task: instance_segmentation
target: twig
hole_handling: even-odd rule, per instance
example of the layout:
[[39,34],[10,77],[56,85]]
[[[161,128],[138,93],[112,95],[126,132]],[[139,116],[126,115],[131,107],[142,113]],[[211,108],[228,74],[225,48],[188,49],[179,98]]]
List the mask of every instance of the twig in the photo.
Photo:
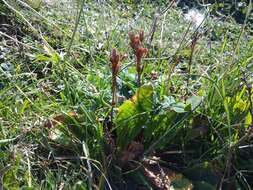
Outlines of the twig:
[[154,17],[152,25],[148,36],[149,36],[148,45],[148,49],[150,49],[154,36],[157,26],[158,21],[163,14],[164,14],[174,5],[175,1],[176,0],[172,0],[166,8],[160,13],[156,13]]
[[0,31],[0,35],[2,35],[17,43],[22,45],[30,49],[36,50],[40,50],[39,49],[31,46],[19,41],[19,40],[16,39],[12,37],[7,34],[4,33]]
[[[66,55],[69,56],[70,52],[74,39],[75,36],[77,31],[77,27],[78,27],[80,19],[84,9],[83,8],[85,2],[86,1],[82,0],[80,7],[80,9],[76,18],[74,30],[72,34],[72,36],[70,42],[68,46]],[[66,69],[62,70],[65,71],[65,70]]]
[[190,49],[191,47],[190,57],[188,67],[188,72],[187,83],[187,87],[189,86],[189,82],[191,73],[191,70],[193,58],[194,53],[197,42],[198,38],[199,40],[200,35],[197,31],[193,37],[192,41],[191,42]]

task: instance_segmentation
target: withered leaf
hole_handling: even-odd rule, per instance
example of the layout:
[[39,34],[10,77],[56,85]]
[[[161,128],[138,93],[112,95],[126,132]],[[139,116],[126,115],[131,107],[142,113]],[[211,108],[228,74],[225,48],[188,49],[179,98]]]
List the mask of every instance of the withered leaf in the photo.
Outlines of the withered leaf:
[[123,151],[121,158],[121,162],[124,164],[129,161],[133,160],[137,160],[141,158],[143,156],[144,150],[144,146],[140,143],[133,141],[128,145],[127,150]]
[[60,124],[62,124],[66,121],[68,117],[77,117],[77,113],[75,112],[68,112],[66,116],[66,114],[61,114],[56,116],[51,119],[49,119],[45,122],[44,127],[50,129]]

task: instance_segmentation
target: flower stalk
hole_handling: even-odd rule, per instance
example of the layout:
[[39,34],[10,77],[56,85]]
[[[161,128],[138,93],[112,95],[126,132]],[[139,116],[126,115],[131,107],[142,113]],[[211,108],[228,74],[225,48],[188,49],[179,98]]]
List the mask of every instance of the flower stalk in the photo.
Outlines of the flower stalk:
[[117,53],[116,49],[113,49],[111,53],[110,58],[112,74],[112,100],[111,104],[112,108],[111,113],[111,119],[113,119],[113,114],[114,108],[117,103],[117,78],[120,68],[120,62],[126,57],[124,56],[123,56],[118,53]]
[[130,45],[134,51],[134,53],[136,57],[136,62],[137,80],[137,86],[140,87],[141,85],[141,77],[144,67],[141,63],[143,57],[147,54],[148,50],[147,48],[144,48],[142,42],[143,44],[144,36],[144,32],[145,31],[141,30],[138,35],[134,35],[136,34],[130,32],[129,35],[130,41]]

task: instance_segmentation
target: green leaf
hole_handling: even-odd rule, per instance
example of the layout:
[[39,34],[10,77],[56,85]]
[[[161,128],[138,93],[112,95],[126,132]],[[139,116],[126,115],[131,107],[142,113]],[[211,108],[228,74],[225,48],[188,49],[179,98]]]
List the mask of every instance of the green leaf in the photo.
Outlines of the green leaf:
[[186,112],[185,107],[186,105],[183,103],[179,102],[175,104],[173,104],[173,107],[172,105],[171,110],[173,110],[177,113],[185,113]]
[[119,107],[119,111],[116,117],[115,124],[116,122],[118,138],[118,143],[120,147],[124,147],[124,145],[126,145],[130,142],[129,135],[131,128],[137,127],[136,126],[136,121],[135,117],[138,112],[135,105],[132,101],[128,100],[127,100]]
[[191,110],[195,110],[200,104],[202,100],[202,97],[198,96],[192,96],[188,99],[187,99],[186,103],[188,104],[186,105],[191,105]]
[[130,101],[131,100],[126,100],[119,108],[119,109],[116,119],[116,123],[120,124],[122,122],[127,121],[125,120],[132,118],[130,117],[137,113],[137,110],[135,105],[134,102]]
[[245,120],[245,121],[244,125],[246,129],[252,124],[252,116],[250,112],[249,112],[246,117]]
[[176,102],[175,98],[172,96],[166,96],[165,95],[164,100],[162,103],[162,108],[164,109],[168,109],[176,112],[177,113],[184,113],[188,110],[186,110],[186,105],[184,103],[180,102]]
[[153,86],[151,85],[145,85],[138,89],[138,90],[135,95],[130,99],[132,100],[126,100],[119,108],[118,114],[117,115],[115,119],[115,122],[117,127],[118,141],[118,145],[122,148],[124,147],[136,137],[139,133],[147,120],[147,116],[152,109],[153,105]]
[[164,109],[169,108],[174,104],[176,103],[175,98],[172,96],[166,96],[165,95],[164,100],[162,104],[162,106]]
[[133,96],[132,100],[136,105],[140,112],[141,111],[151,111],[153,106],[153,95],[154,93],[153,86],[148,84],[146,85],[144,85],[138,89],[135,95]]

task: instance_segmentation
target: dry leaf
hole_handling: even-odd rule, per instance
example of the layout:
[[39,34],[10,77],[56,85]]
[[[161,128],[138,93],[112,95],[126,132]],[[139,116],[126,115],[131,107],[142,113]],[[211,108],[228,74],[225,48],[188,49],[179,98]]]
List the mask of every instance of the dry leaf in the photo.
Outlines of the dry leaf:
[[66,121],[67,117],[76,117],[77,115],[77,113],[75,112],[70,112],[66,115],[63,114],[59,115],[58,115],[52,118],[53,119],[48,119],[44,125],[44,127],[48,128],[49,129],[50,129],[60,124],[62,124]]
[[175,188],[172,186],[172,182],[177,180],[181,180],[183,179],[183,175],[175,172],[165,167],[161,167],[158,162],[158,161],[151,159],[153,160],[147,160],[143,163],[144,167],[143,172],[145,177],[157,188],[155,189],[164,190],[170,190],[174,189],[183,190],[191,190],[193,189],[193,185],[189,182],[185,187],[179,188]]
[[133,160],[137,160],[141,158],[143,156],[144,150],[144,146],[140,143],[133,141],[128,145],[127,150],[123,151],[121,159],[122,163],[124,164],[129,161]]

